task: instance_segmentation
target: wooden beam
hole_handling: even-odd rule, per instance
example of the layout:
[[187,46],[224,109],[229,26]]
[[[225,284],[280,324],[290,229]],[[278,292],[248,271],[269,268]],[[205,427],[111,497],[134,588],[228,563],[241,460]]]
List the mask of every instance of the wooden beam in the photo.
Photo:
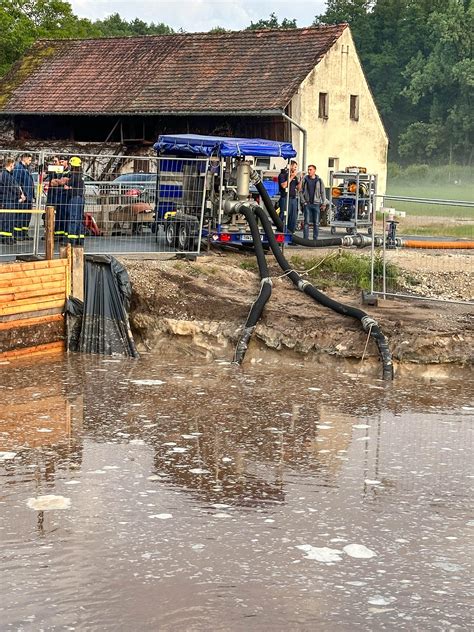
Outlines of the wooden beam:
[[[21,318],[25,319],[45,317],[51,315],[59,315],[63,313],[64,305],[63,301],[58,307],[42,309],[28,312],[29,311],[21,312]],[[18,319],[19,314],[10,314],[6,315],[0,315],[0,323],[5,323],[15,321]]]
[[42,269],[61,268],[65,268],[67,265],[67,260],[63,259],[54,259],[49,261],[44,260],[40,261],[27,262],[5,263],[0,265],[0,278],[5,273],[34,270]]
[[60,313],[43,316],[39,316],[30,318],[25,318],[7,321],[5,322],[0,322],[0,331],[25,327],[41,325],[64,320],[64,315]]
[[12,294],[20,293],[30,291],[32,292],[38,290],[60,290],[65,292],[66,286],[65,279],[58,279],[60,280],[35,283],[12,285],[8,287],[0,287],[0,301],[3,301],[2,297]]
[[8,304],[14,302],[18,302],[27,299],[48,296],[52,297],[61,294],[65,297],[65,286],[64,282],[59,284],[44,284],[51,287],[46,287],[43,285],[32,287],[28,290],[24,288],[15,288],[15,291],[11,292],[8,294],[0,294],[0,310],[2,305]]
[[53,260],[54,254],[54,232],[55,210],[53,206],[47,206],[45,210],[45,256],[46,260]]
[[19,305],[16,303],[8,307],[0,307],[0,316],[12,314],[23,314],[26,312],[31,312],[58,307],[63,309],[65,302],[63,294],[60,299],[46,299],[41,302],[37,302],[33,303],[29,301],[24,305]]
[[[66,283],[67,276],[65,271],[46,273],[43,271],[37,271],[34,275],[30,276],[20,275],[12,275],[12,278],[5,279],[1,274],[0,277],[0,292],[1,294],[3,289],[6,293],[11,288],[15,286],[24,286],[28,287],[32,284],[37,284],[53,282],[61,282]],[[9,274],[4,276],[10,276]]]
[[48,343],[37,346],[22,349],[7,351],[0,354],[0,361],[34,356],[56,353],[63,353],[65,350],[65,340]]

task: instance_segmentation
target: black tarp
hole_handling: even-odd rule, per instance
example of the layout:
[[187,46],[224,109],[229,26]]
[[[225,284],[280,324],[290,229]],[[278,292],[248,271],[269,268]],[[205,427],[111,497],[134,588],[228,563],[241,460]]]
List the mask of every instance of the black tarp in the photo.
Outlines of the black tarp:
[[84,274],[84,303],[74,298],[69,299],[66,306],[68,337],[68,350],[94,354],[138,357],[128,318],[132,289],[127,271],[114,257],[107,255],[87,255],[85,259]]

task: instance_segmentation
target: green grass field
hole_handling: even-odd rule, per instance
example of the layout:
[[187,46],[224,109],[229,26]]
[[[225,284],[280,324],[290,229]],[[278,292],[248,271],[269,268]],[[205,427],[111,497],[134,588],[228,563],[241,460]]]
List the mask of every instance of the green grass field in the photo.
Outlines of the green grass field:
[[[407,197],[431,199],[456,200],[470,202],[474,202],[474,187],[459,187],[455,185],[420,184],[396,182],[394,183],[389,181],[387,185],[387,194]],[[392,206],[398,210],[407,212],[408,214],[435,217],[446,217],[470,219],[474,220],[474,208],[450,205],[438,205],[386,199],[385,206]]]
[[[399,196],[428,199],[451,200],[474,202],[474,168],[457,165],[436,166],[420,165],[410,165],[404,169],[395,164],[389,164],[387,184],[387,194]],[[387,199],[385,206],[391,206],[412,215],[420,216],[457,218],[474,220],[474,208],[456,206],[452,205],[439,205],[391,200]]]
[[[434,200],[448,200],[468,202],[474,202],[474,168],[459,165],[443,166],[411,165],[403,169],[397,165],[390,164],[387,185],[387,194],[391,195]],[[393,200],[386,198],[384,206],[407,212],[407,219],[401,218],[398,228],[399,234],[427,235],[474,239],[474,207],[423,203],[407,201]],[[435,218],[450,218],[446,222]]]

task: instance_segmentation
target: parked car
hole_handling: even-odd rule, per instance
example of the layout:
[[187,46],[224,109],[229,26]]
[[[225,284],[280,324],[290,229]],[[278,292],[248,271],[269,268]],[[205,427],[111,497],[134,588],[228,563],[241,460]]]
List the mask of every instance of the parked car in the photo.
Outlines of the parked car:
[[102,194],[109,198],[108,203],[121,206],[139,202],[153,205],[155,200],[156,178],[156,174],[150,173],[128,173],[119,176],[110,182],[103,183]]

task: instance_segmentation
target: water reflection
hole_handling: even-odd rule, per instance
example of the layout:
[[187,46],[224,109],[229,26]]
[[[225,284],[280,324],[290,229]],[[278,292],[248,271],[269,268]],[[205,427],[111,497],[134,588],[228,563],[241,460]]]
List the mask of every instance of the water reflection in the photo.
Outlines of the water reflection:
[[[0,532],[6,581],[0,616],[13,629],[21,629],[28,617],[42,627],[82,627],[89,630],[117,629],[112,622],[122,621],[123,629],[247,629],[246,616],[252,615],[252,629],[353,629],[354,624],[383,630],[388,626],[426,630],[439,619],[437,603],[443,602],[443,617],[451,629],[465,625],[469,573],[463,548],[468,526],[465,514],[471,491],[472,404],[466,378],[437,381],[398,380],[392,385],[340,371],[323,371],[292,364],[282,367],[250,365],[241,370],[221,360],[207,362],[182,353],[179,347],[136,361],[75,356],[31,366],[24,364],[1,368],[0,459]],[[367,547],[377,554],[372,560],[351,558],[343,549],[350,544]],[[54,495],[57,509],[34,511],[35,501]],[[330,549],[337,562],[318,562],[321,549]],[[73,601],[81,605],[72,612],[68,605]]]

